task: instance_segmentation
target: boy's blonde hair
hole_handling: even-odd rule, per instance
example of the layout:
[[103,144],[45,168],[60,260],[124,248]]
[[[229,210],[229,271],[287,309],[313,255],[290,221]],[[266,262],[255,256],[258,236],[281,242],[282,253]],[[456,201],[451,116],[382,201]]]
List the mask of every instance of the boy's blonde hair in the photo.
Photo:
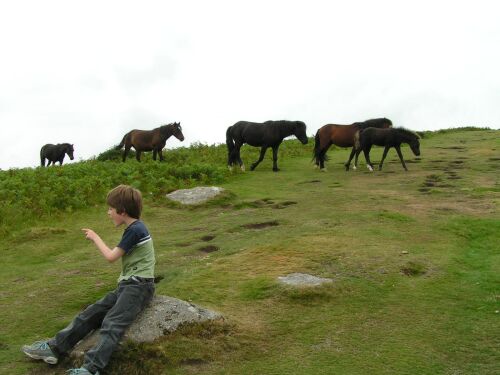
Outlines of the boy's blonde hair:
[[119,185],[110,191],[107,196],[106,200],[108,205],[116,210],[116,212],[120,214],[124,212],[129,216],[136,219],[140,218],[142,210],[142,195],[140,191],[130,186],[126,185]]

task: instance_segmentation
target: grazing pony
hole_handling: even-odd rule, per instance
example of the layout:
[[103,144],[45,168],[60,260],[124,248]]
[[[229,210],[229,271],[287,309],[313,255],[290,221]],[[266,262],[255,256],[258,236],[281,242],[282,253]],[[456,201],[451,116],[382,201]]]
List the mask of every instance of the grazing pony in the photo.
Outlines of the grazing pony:
[[45,159],[49,160],[48,161],[47,167],[52,163],[54,166],[57,161],[61,165],[63,164],[63,160],[66,154],[68,155],[71,160],[74,160],[74,149],[73,144],[65,143],[61,144],[56,144],[58,145],[50,144],[43,145],[40,151],[41,166],[45,168]]
[[348,125],[327,124],[321,127],[317,132],[315,136],[314,158],[316,166],[319,166],[321,171],[326,171],[324,163],[327,159],[326,153],[331,145],[333,144],[340,147],[352,147],[351,153],[348,161],[344,164],[346,170],[348,172],[351,161],[355,154],[355,136],[358,131],[367,127],[386,128],[392,127],[392,121],[386,118],[378,118],[355,123]]
[[420,156],[420,147],[419,136],[415,133],[409,130],[402,128],[379,129],[375,128],[367,128],[359,132],[356,142],[356,153],[355,164],[357,166],[358,156],[361,151],[364,153],[368,169],[373,172],[373,165],[370,160],[369,155],[372,145],[383,146],[385,147],[382,158],[379,165],[379,170],[381,170],[383,163],[390,148],[394,147],[396,150],[402,165],[405,170],[408,170],[405,164],[400,148],[402,143],[407,143],[410,147],[415,156]]
[[278,149],[284,138],[294,134],[300,140],[302,144],[307,144],[308,140],[306,133],[306,126],[304,122],[300,121],[290,121],[283,120],[279,121],[267,121],[263,123],[240,121],[227,128],[226,135],[226,142],[228,150],[228,166],[231,171],[233,164],[238,163],[241,169],[246,170],[240,156],[240,149],[242,145],[246,143],[252,146],[261,147],[260,156],[258,160],[251,165],[251,170],[254,170],[263,159],[265,155],[267,148],[271,147],[273,151],[273,171],[277,172],[279,169],[277,165]]
[[159,154],[160,161],[164,160],[162,152],[168,138],[173,135],[179,140],[183,142],[184,138],[180,124],[175,122],[170,124],[161,126],[152,130],[133,130],[125,134],[120,144],[115,149],[120,149],[125,146],[122,158],[124,163],[131,147],[135,148],[137,161],[140,161],[141,153],[143,151],[153,151],[153,160],[156,160],[157,154]]

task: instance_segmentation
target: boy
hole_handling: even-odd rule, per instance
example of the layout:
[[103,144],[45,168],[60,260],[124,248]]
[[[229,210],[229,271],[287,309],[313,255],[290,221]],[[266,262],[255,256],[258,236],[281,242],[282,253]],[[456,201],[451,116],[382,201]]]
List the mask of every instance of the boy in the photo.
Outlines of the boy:
[[137,316],[152,299],[154,292],[154,274],[155,256],[152,240],[146,227],[140,219],[142,208],[142,197],[139,191],[129,186],[119,185],[107,194],[108,214],[115,226],[125,225],[126,227],[120,242],[115,248],[110,249],[94,231],[86,228],[82,229],[87,239],[92,241],[104,257],[111,263],[122,258],[122,270],[118,280],[118,287],[103,298],[88,307],[77,316],[69,326],[57,333],[55,337],[46,342],[40,341],[28,346],[23,346],[22,351],[31,358],[44,360],[48,364],[56,364],[59,357],[70,352],[72,348],[92,330],[100,328],[100,335],[98,343],[86,353],[82,367],[69,370],[68,374],[79,375],[98,374],[108,363],[112,353],[118,344],[125,331]]

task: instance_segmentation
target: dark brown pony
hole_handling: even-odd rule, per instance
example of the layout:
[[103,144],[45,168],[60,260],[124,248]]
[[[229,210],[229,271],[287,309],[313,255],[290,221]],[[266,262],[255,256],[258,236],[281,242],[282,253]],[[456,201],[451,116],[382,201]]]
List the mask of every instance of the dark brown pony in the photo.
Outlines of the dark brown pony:
[[333,144],[340,147],[352,147],[351,153],[348,161],[344,164],[347,172],[351,162],[356,152],[355,147],[355,136],[358,131],[369,127],[382,128],[388,128],[392,127],[392,121],[386,118],[378,118],[364,121],[365,122],[356,122],[350,125],[346,125],[328,124],[321,127],[317,132],[315,136],[315,141],[314,154],[315,164],[320,167],[321,170],[325,171],[324,162],[327,160],[326,153],[330,146]]
[[406,171],[408,170],[404,161],[400,148],[402,143],[408,144],[415,156],[420,156],[420,137],[415,133],[409,130],[402,128],[380,129],[370,127],[362,130],[357,134],[355,143],[356,151],[355,165],[357,165],[359,152],[363,151],[365,156],[367,167],[370,171],[373,171],[373,165],[369,156],[370,151],[373,145],[381,146],[385,146],[382,158],[379,165],[379,170],[382,170],[382,166],[388,152],[391,147],[395,148],[403,167]]
[[45,161],[47,158],[48,162],[47,167],[52,163],[53,166],[57,161],[62,166],[65,155],[67,154],[71,160],[74,160],[74,144],[64,143],[62,144],[56,144],[58,145],[51,144],[47,144],[42,147],[40,151],[41,165],[43,168],[45,165]]
[[152,130],[133,130],[125,134],[120,144],[115,149],[120,149],[125,146],[122,158],[123,162],[125,162],[128,153],[131,147],[134,147],[136,154],[136,159],[140,162],[140,156],[142,151],[153,151],[153,161],[159,153],[160,161],[164,160],[162,152],[168,138],[173,135],[182,142],[184,139],[180,123],[172,123],[170,124],[161,126]]

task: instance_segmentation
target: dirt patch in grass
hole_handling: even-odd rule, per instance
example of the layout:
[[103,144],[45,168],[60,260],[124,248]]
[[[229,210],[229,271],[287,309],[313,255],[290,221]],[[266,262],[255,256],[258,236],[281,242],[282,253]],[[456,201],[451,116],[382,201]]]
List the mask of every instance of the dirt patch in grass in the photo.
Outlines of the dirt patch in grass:
[[200,358],[188,358],[180,361],[179,364],[182,366],[200,366],[208,364],[209,362],[204,360]]
[[427,271],[425,265],[424,265],[420,263],[409,261],[406,265],[402,266],[400,270],[401,270],[402,274],[408,276],[420,276],[426,273]]
[[243,228],[250,229],[263,229],[268,227],[277,226],[280,224],[275,220],[273,221],[271,221],[259,223],[254,223],[242,225]]
[[204,253],[211,253],[219,250],[219,247],[212,245],[208,245],[210,246],[205,246],[198,249],[200,251]]
[[202,237],[201,236],[201,240],[207,242],[212,240],[216,237],[213,235],[206,235]]
[[185,242],[181,243],[177,243],[176,246],[179,247],[187,247],[191,245],[192,244],[188,242]]
[[297,204],[297,202],[293,201],[286,201],[284,202],[278,203],[274,205],[273,206],[274,209],[282,209],[288,207],[288,206]]
[[320,180],[309,180],[311,181],[306,181],[300,182],[297,184],[302,184],[315,183],[319,183],[322,181]]

